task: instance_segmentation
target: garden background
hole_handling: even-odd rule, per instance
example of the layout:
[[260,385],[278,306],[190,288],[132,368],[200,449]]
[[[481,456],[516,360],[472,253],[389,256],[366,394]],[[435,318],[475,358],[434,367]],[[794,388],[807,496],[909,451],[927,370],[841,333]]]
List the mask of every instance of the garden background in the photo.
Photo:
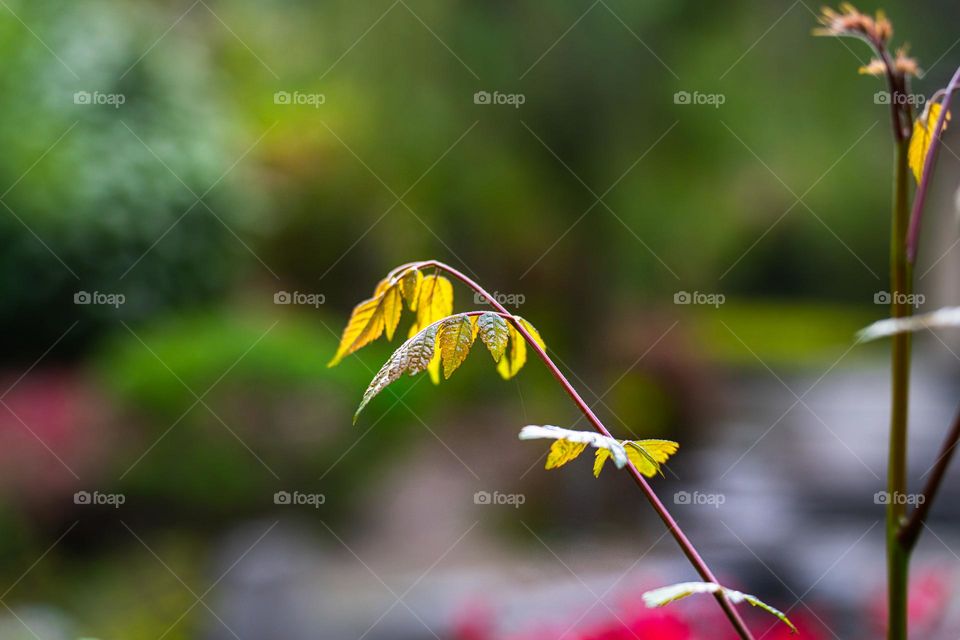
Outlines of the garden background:
[[[538,361],[507,383],[480,354],[436,389],[425,376],[395,384],[350,425],[365,386],[396,344],[379,343],[327,369],[349,311],[398,263],[436,257],[474,277],[537,326],[561,367],[617,436],[676,438],[682,447],[654,486],[725,582],[787,611],[809,638],[869,637],[882,621],[884,457],[888,408],[887,344],[854,345],[855,330],[884,316],[892,144],[880,82],[858,74],[866,49],[810,36],[819,6],[810,3],[587,0],[530,3],[433,1],[1,0],[0,5],[0,300],[0,637],[16,639],[354,639],[716,638],[720,617],[709,598],[650,613],[638,601],[643,589],[695,577],[655,516],[622,473],[592,478],[586,460],[546,473],[542,447],[515,439],[525,423],[577,426],[577,413]],[[953,472],[914,561],[913,627],[923,638],[955,638],[960,628],[960,490]],[[955,408],[960,340],[945,330],[917,338],[910,476],[918,487]],[[947,132],[917,273],[920,310],[960,302],[957,197],[960,138]],[[913,90],[927,96],[947,81],[960,59],[957,3],[890,1],[883,5],[925,71]],[[476,307],[469,291],[457,289],[458,310]],[[747,612],[758,636],[775,623]]]

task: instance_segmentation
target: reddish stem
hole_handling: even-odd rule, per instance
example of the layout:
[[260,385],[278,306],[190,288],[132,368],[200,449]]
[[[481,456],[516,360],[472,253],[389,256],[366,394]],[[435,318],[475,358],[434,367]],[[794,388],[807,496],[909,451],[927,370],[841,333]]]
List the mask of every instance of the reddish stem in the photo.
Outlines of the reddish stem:
[[[552,360],[517,319],[478,284],[461,272],[443,263],[432,260],[416,264],[420,267],[438,267],[458,279],[483,297],[499,312],[506,317],[537,354],[597,432],[605,436],[613,438],[611,434]],[[641,473],[636,468],[633,464],[628,462],[627,469],[700,576],[705,581],[719,584],[715,576]],[[754,640],[744,621],[726,596],[721,592],[717,592],[715,596],[737,633],[745,640]]]
[[909,550],[914,547],[921,532],[933,502],[941,485],[953,456],[960,441],[960,413],[958,413],[943,444],[942,450],[935,464],[928,481],[922,492],[923,501],[918,504],[910,514],[907,522],[900,531],[899,538],[902,545]]
[[958,68],[946,88],[942,102],[933,137],[926,155],[920,181],[917,188],[912,209],[907,239],[907,258],[912,265],[915,261],[918,247],[919,235],[926,196],[930,185],[933,170],[953,93],[960,85],[960,68]]

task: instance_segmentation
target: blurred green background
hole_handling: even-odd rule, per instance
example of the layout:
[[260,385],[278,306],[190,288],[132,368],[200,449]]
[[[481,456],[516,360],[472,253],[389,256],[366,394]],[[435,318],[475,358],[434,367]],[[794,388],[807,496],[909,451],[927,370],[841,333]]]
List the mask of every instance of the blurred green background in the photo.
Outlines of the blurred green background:
[[[325,368],[350,309],[396,264],[431,257],[450,263],[499,293],[524,296],[520,312],[535,324],[577,384],[595,390],[585,394],[616,430],[707,442],[726,391],[718,379],[767,375],[764,368],[819,374],[850,346],[855,330],[886,313],[873,296],[885,289],[891,153],[886,108],[874,100],[881,83],[855,71],[869,56],[858,43],[811,38],[817,6],[803,2],[603,1],[514,2],[191,0],[5,0],[0,7],[0,204],[0,333],[2,340],[0,563],[10,601],[45,603],[66,615],[65,632],[135,640],[157,637],[194,598],[137,541],[143,540],[192,584],[223,530],[274,512],[273,492],[301,486],[331,497],[314,519],[362,533],[393,469],[439,435],[479,457],[500,456],[524,421],[567,425],[576,417],[539,363],[531,362],[517,381],[503,384],[480,355],[437,391],[426,381],[401,383],[373,403],[357,428],[349,426],[352,410],[391,346],[378,343],[333,369]],[[960,57],[956,42],[960,5],[945,1],[884,3],[898,31],[928,73],[914,87],[927,96],[946,82]],[[616,528],[623,519],[608,504],[567,510],[544,486],[530,476],[545,502],[524,512],[528,522]],[[124,495],[122,509],[74,504],[76,490]],[[200,607],[168,631],[167,638],[203,638]],[[926,274],[955,237],[936,231],[917,271]],[[723,295],[722,306],[674,303],[682,292]],[[278,292],[316,293],[323,304],[275,304]],[[850,360],[882,368],[883,346],[857,350]],[[494,538],[519,536],[517,523],[490,523]],[[467,290],[457,289],[458,310],[474,306]],[[953,199],[947,184],[935,194],[942,204]],[[536,454],[524,448],[521,471]],[[58,539],[49,557],[30,567]]]

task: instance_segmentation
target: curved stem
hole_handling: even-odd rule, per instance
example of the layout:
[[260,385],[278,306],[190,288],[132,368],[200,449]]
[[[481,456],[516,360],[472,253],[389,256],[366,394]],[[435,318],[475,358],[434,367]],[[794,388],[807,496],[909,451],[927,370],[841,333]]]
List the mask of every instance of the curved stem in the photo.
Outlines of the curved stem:
[[[465,284],[488,301],[497,311],[505,316],[540,358],[596,431],[607,437],[613,437],[607,429],[552,360],[516,318],[479,285],[466,275],[443,263],[434,260],[418,263],[419,267],[433,266],[442,269]],[[631,462],[626,468],[655,510],[690,562],[704,581],[718,583],[717,579],[644,477]],[[743,640],[754,640],[744,621],[726,596],[721,591],[714,595],[734,628]]]
[[907,249],[907,258],[912,265],[915,261],[918,247],[919,235],[925,201],[945,124],[952,95],[960,85],[960,68],[958,68],[951,79],[945,91],[941,105],[941,109],[930,145],[926,155],[920,181],[917,187],[911,214],[908,234],[906,239]]
[[924,525],[934,499],[937,494],[960,439],[960,413],[958,413],[943,444],[941,452],[936,461],[926,484],[921,494],[923,499],[910,514],[907,522],[901,529],[899,535],[900,543],[907,551],[911,551],[915,545]]

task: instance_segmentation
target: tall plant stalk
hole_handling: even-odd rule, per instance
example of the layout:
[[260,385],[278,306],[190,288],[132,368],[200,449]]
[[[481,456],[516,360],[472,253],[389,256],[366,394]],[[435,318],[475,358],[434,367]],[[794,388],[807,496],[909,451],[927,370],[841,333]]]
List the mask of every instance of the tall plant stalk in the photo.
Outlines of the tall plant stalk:
[[[505,318],[509,321],[547,367],[557,381],[597,432],[607,437],[613,436],[545,351],[522,324],[486,290],[463,273],[441,262],[432,260],[415,264],[419,268],[435,267],[446,272],[466,285],[484,299]],[[644,477],[633,464],[628,464],[627,468],[630,474],[680,547],[684,554],[703,580],[712,583],[717,583],[717,579],[706,563]],[[723,591],[717,591],[714,595],[734,629],[743,640],[753,640],[753,636],[743,620]]]
[[[893,337],[891,357],[891,407],[886,518],[886,531],[888,582],[888,640],[906,640],[908,636],[907,615],[910,550],[903,545],[899,535],[906,516],[906,504],[903,498],[907,495],[908,407],[910,373],[911,333],[902,333]],[[911,296],[912,290],[912,266],[907,258],[906,241],[910,213],[908,201],[908,140],[900,138],[896,144],[890,250],[891,316],[899,319],[912,314]]]
[[[856,38],[868,44],[876,56],[859,72],[884,78],[887,84],[894,146],[893,196],[890,235],[890,315],[897,319],[912,315],[913,268],[914,246],[912,242],[908,251],[908,238],[914,240],[920,219],[916,215],[912,224],[909,197],[910,149],[913,123],[912,98],[908,93],[909,77],[920,73],[916,62],[900,47],[893,56],[889,47],[894,28],[881,10],[874,17],[861,13],[845,2],[838,11],[824,9],[819,20],[823,26],[814,32],[819,35]],[[906,521],[908,426],[908,409],[910,374],[911,340],[909,332],[893,336],[891,355],[891,403],[886,518],[886,540],[888,587],[888,640],[908,640],[907,614],[910,548],[903,543],[901,534]]]

